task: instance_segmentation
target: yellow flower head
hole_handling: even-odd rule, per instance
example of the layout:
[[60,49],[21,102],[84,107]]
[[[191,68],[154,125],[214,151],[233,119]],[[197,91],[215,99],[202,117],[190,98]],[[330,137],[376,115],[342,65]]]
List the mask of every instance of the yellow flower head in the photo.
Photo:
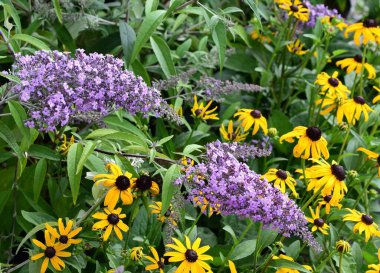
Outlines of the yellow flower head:
[[329,226],[325,223],[324,219],[321,218],[319,213],[320,211],[319,207],[317,207],[315,213],[311,207],[309,207],[310,212],[312,217],[306,217],[306,218],[308,222],[313,224],[312,231],[313,232],[319,230],[322,234],[327,235],[328,233]]
[[318,105],[322,104],[321,107],[322,110],[320,112],[321,115],[326,115],[333,111],[335,108],[337,117],[343,117],[343,112],[342,107],[345,102],[346,102],[347,98],[348,97],[342,98],[339,93],[337,96],[332,96],[329,94],[325,94],[327,95],[323,98],[319,99],[315,101],[315,104]]
[[340,19],[333,16],[323,16],[325,17],[321,18],[321,23],[324,25],[329,27],[332,26],[336,27],[341,31],[348,26],[346,25],[348,24],[344,23],[343,19]]
[[113,210],[118,202],[119,198],[122,200],[123,205],[127,205],[132,204],[133,200],[132,189],[134,185],[133,184],[134,180],[132,178],[132,174],[128,172],[123,173],[120,167],[113,163],[108,163],[105,168],[112,174],[101,174],[95,175],[93,179],[96,184],[101,184],[106,187],[111,187],[107,194],[105,198],[104,205],[108,206],[109,210]]
[[163,223],[165,220],[166,219],[171,222],[172,225],[177,226],[177,224],[173,217],[172,207],[171,203],[168,210],[163,214],[162,213],[162,202],[158,202],[154,201],[152,205],[150,205],[148,206],[152,209],[151,212],[153,214],[157,214],[157,220],[158,220]]
[[[331,165],[323,159],[319,160],[312,159],[313,162],[317,164],[305,170],[305,178],[310,180],[307,186],[307,191],[315,190],[313,191],[316,192],[322,189],[321,194],[323,196],[332,195],[330,202],[335,203],[339,203],[342,198],[347,191],[347,187],[344,181],[346,177],[345,170],[342,166],[333,161]],[[297,172],[299,173],[303,173],[303,169],[298,169]],[[303,174],[300,179],[304,178]]]
[[350,246],[349,242],[342,240],[340,240],[336,242],[336,250],[337,250],[341,253],[346,253],[350,251]]
[[302,45],[299,39],[296,39],[296,40],[288,44],[287,43],[287,48],[289,52],[300,56],[305,54],[309,51],[307,50],[302,50],[305,44],[303,42]]
[[165,266],[163,257],[160,258],[155,248],[151,246],[149,246],[150,252],[152,253],[153,257],[145,255],[144,254],[144,258],[149,260],[152,264],[148,264],[145,268],[145,270],[149,270],[152,271],[158,269],[159,269],[160,273],[164,273],[164,266]]
[[[372,102],[374,104],[378,102],[379,100],[380,102],[380,94],[376,96],[375,97]],[[377,91],[380,92],[380,88],[379,88],[375,86],[372,87]]]
[[72,253],[63,251],[71,245],[67,244],[55,244],[55,238],[50,236],[49,230],[45,230],[45,244],[35,239],[32,240],[34,244],[43,250],[43,252],[37,254],[31,257],[33,261],[44,257],[40,271],[40,273],[44,273],[47,269],[49,262],[51,263],[55,270],[60,271],[65,267],[65,264],[60,257],[70,257]]
[[48,223],[45,223],[45,226],[48,231],[51,235],[54,240],[58,239],[58,243],[71,245],[72,244],[79,244],[81,241],[81,239],[73,239],[82,229],[82,227],[77,228],[73,230],[72,229],[73,225],[73,221],[71,220],[67,221],[67,226],[65,227],[63,223],[62,218],[58,218],[58,231],[60,232],[57,232],[56,228],[52,228]]
[[346,73],[348,74],[352,72],[353,70],[357,74],[358,74],[362,73],[363,67],[367,70],[368,74],[368,79],[372,79],[376,78],[376,71],[374,67],[370,64],[366,62],[366,58],[363,58],[360,54],[356,55],[352,58],[346,58],[335,63],[339,68],[339,66],[343,69],[347,68],[346,69]]
[[358,148],[357,151],[359,151],[363,152],[368,155],[368,159],[375,159],[377,163],[378,173],[378,177],[380,177],[380,154],[376,153],[362,147]]
[[318,206],[321,208],[321,207],[325,206],[325,210],[326,214],[329,214],[331,209],[331,207],[338,207],[339,210],[342,206],[339,202],[341,201],[339,200],[333,200],[331,193],[330,195],[322,195],[322,198],[320,199],[319,200]]
[[121,213],[122,208],[118,208],[112,211],[105,207],[104,211],[105,213],[101,212],[97,212],[91,216],[96,219],[97,219],[101,220],[99,221],[93,225],[92,229],[95,230],[101,230],[105,229],[103,240],[107,241],[113,229],[119,239],[122,240],[123,238],[121,231],[127,232],[130,228],[125,224],[123,223],[122,219],[126,217],[126,215]]
[[280,169],[272,168],[268,170],[268,172],[263,175],[262,178],[266,178],[269,182],[274,182],[274,186],[279,189],[280,189],[282,193],[286,193],[286,186],[291,190],[293,194],[296,199],[298,197],[298,193],[296,192],[295,187],[297,183],[294,178],[292,178],[290,172],[286,171]]
[[371,236],[375,236],[380,237],[380,232],[378,229],[378,225],[374,222],[373,218],[366,214],[360,212],[356,210],[347,209],[350,213],[345,215],[343,218],[343,221],[349,221],[356,222],[355,227],[354,225],[353,231],[354,233],[359,232],[359,234],[363,233],[364,231],[365,235],[365,242],[368,242]]
[[72,135],[69,142],[67,142],[67,138],[66,134],[63,134],[63,140],[62,144],[58,147],[58,153],[59,151],[62,155],[66,155],[68,153],[69,149],[75,142],[74,136]]
[[[299,271],[298,270],[284,267],[280,267],[276,272],[277,273],[299,273]],[[273,256],[273,259],[282,259],[294,262],[294,259],[292,257],[282,254],[278,255],[280,256]],[[307,269],[307,270],[312,271],[312,268],[310,266],[306,265],[301,265]]]
[[364,19],[364,21],[363,22],[355,23],[351,25],[348,26],[345,32],[345,37],[347,37],[349,33],[354,32],[354,41],[357,46],[361,45],[361,41],[364,45],[370,42],[375,42],[379,44],[380,42],[380,29],[375,20],[373,19]]
[[228,124],[228,126],[227,131],[224,125],[223,123],[220,128],[220,132],[222,136],[225,140],[238,142],[243,141],[244,141],[248,134],[249,133],[242,133],[241,131],[241,127],[239,126],[237,127],[235,131],[234,132],[233,126],[233,122],[231,119]]
[[279,6],[280,8],[288,11],[288,15],[293,16],[299,20],[303,22],[307,22],[309,19],[309,10],[304,6],[300,0],[296,0],[292,1],[280,1]]
[[339,73],[335,71],[332,75],[331,78],[327,73],[323,72],[319,74],[318,73],[317,80],[314,82],[321,86],[321,94],[323,95],[327,94],[331,96],[331,97],[335,97],[339,95],[345,99],[350,92],[346,86],[337,78]]
[[131,260],[137,262],[135,261],[140,261],[144,255],[143,252],[143,247],[133,247],[130,251],[130,258]]
[[194,104],[191,110],[194,117],[198,118],[202,120],[209,120],[207,119],[219,120],[218,115],[217,113],[213,113],[217,110],[217,106],[214,108],[210,110],[208,110],[211,105],[213,101],[209,101],[205,107],[203,102],[202,102],[199,104],[198,105],[197,96],[194,96]]
[[327,149],[327,143],[326,139],[322,136],[322,132],[318,127],[312,126],[311,127],[297,126],[292,131],[285,134],[280,137],[279,141],[281,144],[284,140],[288,142],[293,143],[295,138],[299,139],[297,144],[293,150],[293,155],[298,158],[299,157],[306,159],[310,158],[319,159],[322,155],[325,159],[329,159],[329,152]]
[[189,272],[200,273],[204,273],[206,269],[207,271],[211,271],[211,267],[204,261],[213,260],[212,256],[204,254],[211,247],[207,245],[200,248],[201,241],[200,237],[196,239],[192,245],[189,238],[185,235],[185,245],[177,239],[172,238],[175,244],[167,244],[166,247],[171,248],[176,251],[167,252],[163,256],[169,256],[169,262],[181,262],[176,272]]
[[132,183],[133,186],[132,187],[134,191],[138,193],[138,192],[143,193],[148,192],[152,195],[150,196],[155,196],[159,194],[160,191],[159,186],[150,176],[144,175],[142,175],[138,178],[132,178],[133,182]]
[[365,99],[361,96],[356,96],[352,99],[346,100],[344,104],[342,106],[342,112],[341,114],[337,113],[337,119],[338,123],[341,123],[343,118],[343,114],[346,118],[348,123],[353,124],[360,120],[361,114],[363,113],[365,123],[368,120],[369,116],[369,112],[373,111],[366,103]]
[[260,111],[256,109],[242,109],[235,113],[234,117],[239,116],[239,117],[238,121],[242,121],[241,125],[246,133],[252,126],[254,126],[253,128],[252,135],[255,135],[258,131],[260,127],[261,127],[265,135],[267,135],[268,131],[267,121]]

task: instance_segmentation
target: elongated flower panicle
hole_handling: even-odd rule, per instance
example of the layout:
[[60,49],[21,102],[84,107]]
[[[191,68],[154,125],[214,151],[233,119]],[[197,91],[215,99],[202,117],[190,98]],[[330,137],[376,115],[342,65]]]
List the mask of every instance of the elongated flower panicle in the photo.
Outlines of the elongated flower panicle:
[[25,124],[30,127],[37,127],[42,131],[53,131],[58,126],[63,126],[69,123],[70,119],[78,115],[82,116],[87,113],[98,113],[103,116],[116,109],[122,108],[134,115],[141,112],[144,116],[151,114],[158,116],[166,116],[177,121],[179,117],[172,111],[170,107],[161,97],[159,91],[148,87],[140,77],[136,77],[132,72],[123,69],[123,61],[110,55],[104,55],[96,53],[85,54],[83,50],[78,49],[73,58],[68,51],[64,53],[57,51],[38,51],[33,55],[26,56],[16,55],[16,61],[14,67],[14,75],[20,79],[21,84],[15,86],[13,91],[20,95],[20,100],[28,106],[31,118]]
[[[262,222],[266,228],[274,229],[285,236],[296,235],[301,237],[310,245],[319,251],[319,245],[315,242],[313,237],[307,227],[307,222],[304,214],[290,198],[286,195],[282,194],[280,190],[272,186],[265,180],[260,180],[260,175],[249,169],[248,165],[240,162],[234,157],[232,153],[225,150],[220,142],[216,141],[207,145],[207,160],[197,165],[188,167],[185,174],[177,180],[177,184],[185,183],[190,190],[189,200],[194,200],[195,197],[207,199],[210,205],[214,207],[219,206],[220,213],[223,215],[236,215],[249,218],[253,220]],[[201,191],[203,196],[198,196]]]
[[303,4],[309,11],[309,19],[307,22],[303,23],[303,26],[310,28],[314,27],[318,18],[321,18],[327,16],[336,18],[340,19],[341,17],[336,9],[330,9],[326,6],[322,4],[313,5],[307,0],[303,0]]

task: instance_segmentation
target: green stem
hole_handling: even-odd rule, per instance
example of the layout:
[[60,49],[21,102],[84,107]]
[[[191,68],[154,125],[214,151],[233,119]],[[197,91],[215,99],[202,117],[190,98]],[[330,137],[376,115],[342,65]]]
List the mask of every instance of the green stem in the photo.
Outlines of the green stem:
[[197,223],[202,215],[202,212],[200,212],[195,220],[196,221],[193,221],[192,225],[186,235],[189,236],[191,232],[194,228]]
[[98,199],[90,209],[86,211],[80,219],[75,223],[75,227],[79,227],[82,222],[99,206],[103,201],[105,197],[108,192],[107,190],[99,199]]
[[260,223],[259,228],[256,241],[256,247],[254,255],[254,262],[253,267],[255,271],[256,269],[256,267],[259,254],[260,256],[261,249],[259,249],[259,245],[262,231],[262,226],[263,226],[261,222]]
[[343,273],[342,261],[343,259],[343,253],[340,253],[339,264],[339,273]]

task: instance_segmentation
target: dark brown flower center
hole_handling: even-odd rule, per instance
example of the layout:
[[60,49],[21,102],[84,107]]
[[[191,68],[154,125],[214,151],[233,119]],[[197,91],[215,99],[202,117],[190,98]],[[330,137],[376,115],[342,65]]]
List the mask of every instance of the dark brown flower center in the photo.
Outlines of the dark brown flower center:
[[236,137],[236,135],[233,131],[232,134],[230,133],[227,134],[228,139],[234,140]]
[[260,118],[261,116],[261,112],[258,110],[254,110],[250,112],[250,115],[254,118]]
[[287,173],[284,171],[280,169],[276,172],[276,176],[281,179],[284,180],[288,179],[287,178]]
[[344,168],[340,165],[335,165],[335,164],[331,166],[331,170],[332,174],[340,181],[343,181],[345,178],[346,177]]
[[164,267],[164,263],[160,261],[157,261],[157,264],[160,269],[163,269]]
[[328,82],[331,86],[336,87],[339,85],[339,80],[336,78],[331,77],[331,78],[328,79]]
[[318,227],[323,227],[324,223],[325,223],[323,219],[321,218],[316,218],[314,221],[314,225],[316,225]]
[[354,101],[359,104],[364,105],[366,103],[364,98],[361,96],[357,96],[353,98]]
[[323,198],[326,203],[329,203],[331,201],[332,197],[332,195],[327,195]]
[[45,249],[44,253],[45,257],[49,258],[53,258],[55,256],[56,252],[56,249],[55,251],[54,247],[49,246]]
[[361,221],[367,225],[372,225],[374,221],[373,220],[369,215],[364,214],[363,216],[362,214]]
[[67,243],[69,239],[68,236],[64,235],[61,235],[59,239],[59,242],[63,243],[61,244],[66,244]]
[[198,257],[197,253],[195,253],[197,252],[191,249],[187,249],[185,253],[185,257],[187,261],[192,263],[197,261]]
[[171,214],[171,210],[169,209],[165,212],[164,216],[167,217],[169,217]]
[[144,175],[140,176],[136,181],[136,186],[139,190],[144,191],[150,189],[152,186],[152,178],[148,176]]
[[116,225],[119,221],[119,216],[116,214],[112,214],[114,213],[110,214],[109,214],[107,218],[108,222],[112,225]]
[[322,133],[320,129],[318,127],[312,126],[313,127],[308,127],[306,131],[306,133],[307,137],[313,141],[318,141],[321,137]]
[[380,154],[377,158],[377,162],[380,167]]
[[198,109],[195,111],[195,115],[198,116],[202,113],[202,109]]
[[377,27],[377,24],[375,20],[373,19],[368,19],[368,18],[363,21],[363,26],[367,28],[373,27]]
[[299,7],[296,5],[292,5],[291,7],[290,5],[290,10],[293,12],[298,12],[299,11]]
[[344,252],[345,248],[344,245],[338,245],[337,250],[340,252]]
[[129,188],[130,186],[130,181],[126,176],[120,175],[122,176],[118,176],[116,180],[116,184],[115,182],[117,188],[121,191],[123,191]]
[[[354,59],[356,62],[361,64],[363,61],[363,56],[359,54],[358,54],[354,56]],[[366,60],[364,57],[364,62],[366,62]]]

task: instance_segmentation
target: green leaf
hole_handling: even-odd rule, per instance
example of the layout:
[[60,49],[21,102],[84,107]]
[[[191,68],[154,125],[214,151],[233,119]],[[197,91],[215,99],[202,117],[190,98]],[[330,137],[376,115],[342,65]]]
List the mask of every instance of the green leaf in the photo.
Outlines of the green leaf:
[[237,245],[235,249],[233,251],[230,256],[231,259],[235,261],[249,256],[255,251],[256,247],[256,239],[252,240],[250,240],[244,241]]
[[13,118],[14,118],[16,124],[20,131],[22,132],[23,136],[29,139],[30,137],[30,131],[24,124],[24,122],[27,118],[26,112],[25,111],[21,104],[15,101],[8,101],[8,105]]
[[177,164],[173,164],[167,171],[164,176],[163,178],[162,195],[162,209],[161,211],[162,215],[168,210],[170,205],[172,196],[174,191],[174,186],[173,181],[178,177],[180,169],[180,166]]
[[33,190],[34,202],[38,202],[39,197],[42,189],[46,174],[47,170],[47,162],[45,158],[41,158],[43,159],[40,159],[36,166],[34,177]]
[[155,10],[157,11],[153,11],[146,16],[139,29],[137,35],[130,62],[133,63],[135,60],[140,51],[149,38],[160,24],[161,23],[166,12],[167,11],[161,10]]
[[176,75],[176,71],[174,65],[171,55],[170,49],[169,47],[163,39],[157,36],[154,36],[150,37],[150,42],[153,50],[157,58],[161,68],[168,79],[171,76]]
[[223,230],[224,230],[230,234],[235,244],[237,243],[237,238],[235,233],[231,226],[227,225],[226,224],[223,228]]
[[62,13],[59,0],[53,0],[53,3],[54,9],[56,13],[59,23],[63,24],[62,23]]
[[0,138],[4,140],[15,153],[16,153],[19,158],[23,157],[22,153],[19,146],[16,141],[16,138],[10,129],[6,124],[1,121],[0,122]]
[[48,45],[47,45],[42,41],[39,39],[29,35],[25,34],[16,34],[11,38],[14,40],[18,40],[23,41],[32,45],[41,50],[50,50]]
[[77,168],[76,175],[80,174],[82,171],[84,164],[92,153],[96,147],[97,143],[92,141],[87,141],[86,144],[82,154],[78,163]]
[[39,224],[51,221],[55,221],[54,217],[53,217],[46,213],[42,212],[29,212],[22,210],[21,209],[21,213],[24,219],[34,225],[39,225]]
[[287,260],[283,259],[277,259],[271,261],[270,265],[277,268],[281,268],[282,267],[294,269],[298,270],[302,272],[310,273],[310,271],[306,269],[306,268],[299,264],[292,261]]
[[226,28],[223,22],[219,21],[218,21],[214,28],[212,32],[212,37],[216,45],[218,52],[219,59],[220,71],[223,69],[225,57],[227,38]]
[[178,8],[181,4],[185,2],[185,0],[171,0],[169,5],[169,9],[167,11],[167,15],[166,13],[165,17],[171,16],[169,15]]
[[10,81],[14,82],[18,84],[22,83],[21,82],[19,78],[15,76],[8,74],[6,74],[2,72],[0,72],[0,76],[1,76],[9,80]]
[[71,52],[75,52],[76,48],[76,46],[75,42],[67,28],[63,25],[57,21],[55,21],[53,25],[59,41]]
[[22,28],[20,18],[15,7],[11,4],[0,3],[3,7],[6,12],[9,13],[16,25],[16,32],[19,33],[21,32]]
[[49,160],[55,161],[59,161],[60,159],[60,157],[57,152],[45,146],[36,144],[32,144],[29,149],[28,152],[29,156],[35,158],[45,158]]
[[77,173],[78,168],[77,167],[80,159],[83,152],[83,148],[81,144],[79,143],[74,143],[69,149],[67,157],[67,168],[70,186],[72,194],[74,206],[76,204],[77,198],[79,194],[79,190],[81,181],[81,174],[82,172]]
[[149,87],[151,84],[151,82],[149,74],[148,74],[146,69],[145,69],[144,65],[142,65],[140,61],[136,59],[131,65],[132,67],[133,72],[137,75],[142,77],[143,79],[147,84]]
[[254,15],[258,21],[260,29],[261,27],[262,29],[262,26],[260,18],[259,10],[255,1],[254,3],[254,0],[244,0],[245,3],[250,7],[254,14]]
[[135,32],[132,27],[125,22],[120,20],[119,25],[119,29],[122,47],[125,60],[127,66],[129,66],[130,61],[136,38],[136,36]]

